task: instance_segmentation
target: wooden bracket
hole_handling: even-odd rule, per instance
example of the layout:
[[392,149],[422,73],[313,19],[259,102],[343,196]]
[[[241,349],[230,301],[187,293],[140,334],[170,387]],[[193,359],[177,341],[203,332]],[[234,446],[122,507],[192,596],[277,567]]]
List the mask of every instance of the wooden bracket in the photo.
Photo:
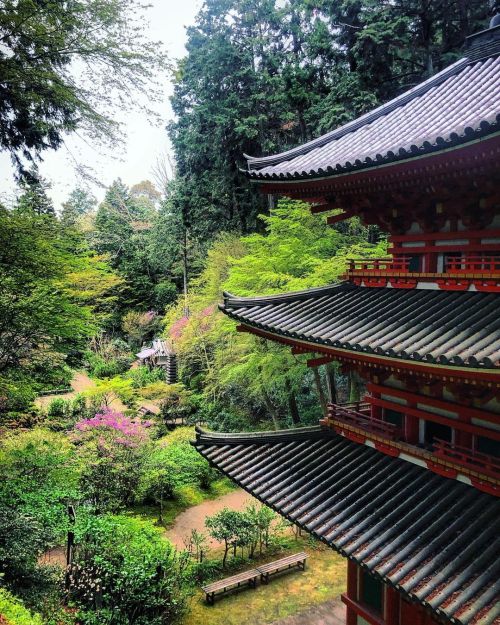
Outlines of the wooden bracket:
[[317,367],[331,362],[335,359],[334,358],[327,356],[323,356],[325,357],[320,357],[312,359],[307,360],[307,366],[311,368]]
[[353,216],[355,214],[354,213],[347,211],[344,212],[340,214],[328,217],[326,221],[327,225],[333,225],[337,223],[345,220]]

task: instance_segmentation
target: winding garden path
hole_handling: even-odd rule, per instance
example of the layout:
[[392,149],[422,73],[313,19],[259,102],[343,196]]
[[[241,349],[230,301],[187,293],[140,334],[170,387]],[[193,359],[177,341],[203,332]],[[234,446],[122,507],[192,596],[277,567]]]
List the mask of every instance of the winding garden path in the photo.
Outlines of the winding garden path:
[[[66,399],[72,399],[79,393],[81,393],[91,389],[96,385],[95,381],[84,371],[76,371],[70,384],[73,390],[70,392],[64,394],[50,395],[43,396],[36,399],[36,404],[40,406],[48,406],[51,402],[53,400],[57,398]],[[126,406],[116,397],[111,403],[111,407],[116,410],[121,411],[126,410]]]
[[[176,547],[181,548],[185,548],[184,539],[190,535],[192,530],[195,529],[201,532],[206,532],[205,523],[206,517],[212,515],[226,507],[235,510],[242,510],[252,501],[259,503],[242,489],[238,489],[216,499],[206,501],[196,506],[191,507],[182,512],[177,516],[173,525],[167,532],[167,536]],[[213,539],[211,542],[212,546],[219,546]]]

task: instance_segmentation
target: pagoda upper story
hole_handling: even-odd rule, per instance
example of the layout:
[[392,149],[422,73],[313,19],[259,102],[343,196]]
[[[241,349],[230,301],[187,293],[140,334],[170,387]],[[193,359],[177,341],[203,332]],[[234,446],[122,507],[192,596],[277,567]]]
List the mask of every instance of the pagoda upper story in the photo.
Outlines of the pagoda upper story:
[[367,114],[317,139],[281,154],[262,158],[248,158],[248,177],[259,185],[263,193],[279,194],[311,202],[314,213],[337,209],[341,212],[327,219],[332,224],[357,214],[365,224],[376,224],[389,233],[389,258],[352,259],[345,277],[357,285],[369,287],[415,288],[467,291],[500,291],[500,179],[498,165],[500,154],[500,25],[469,38],[465,57],[423,83]]

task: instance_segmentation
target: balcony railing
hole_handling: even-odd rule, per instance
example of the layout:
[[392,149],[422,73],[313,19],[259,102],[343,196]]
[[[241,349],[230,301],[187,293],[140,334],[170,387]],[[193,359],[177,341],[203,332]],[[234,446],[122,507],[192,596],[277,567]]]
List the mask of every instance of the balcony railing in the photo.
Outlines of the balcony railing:
[[446,256],[445,269],[446,273],[460,274],[469,273],[479,273],[496,274],[500,275],[500,257],[496,256],[474,255],[466,255]]
[[410,258],[399,258],[395,259],[389,258],[362,258],[360,259],[352,259],[349,261],[348,272],[358,272],[362,273],[379,271],[388,272],[402,272],[407,273],[409,270]]
[[461,465],[487,474],[500,479],[500,459],[480,452],[474,451],[465,447],[454,445],[446,441],[435,438],[433,443],[434,453],[436,456],[448,459]]
[[381,436],[389,440],[399,440],[403,435],[402,429],[392,424],[371,416],[365,412],[353,409],[348,405],[344,405],[330,404],[328,410],[328,416],[332,420],[359,428],[367,432]]
[[375,444],[376,448],[390,455],[398,455],[402,453],[424,460],[429,466],[434,465],[440,466],[446,470],[450,470],[477,478],[478,476],[497,484],[500,477],[500,459],[468,448],[455,445],[443,440],[434,438],[432,445],[425,446],[409,443],[404,440],[404,429],[375,417],[369,415],[370,403],[358,403],[341,405],[335,404],[328,404],[328,418],[321,422],[326,426],[331,427],[338,432],[355,440],[372,440]]

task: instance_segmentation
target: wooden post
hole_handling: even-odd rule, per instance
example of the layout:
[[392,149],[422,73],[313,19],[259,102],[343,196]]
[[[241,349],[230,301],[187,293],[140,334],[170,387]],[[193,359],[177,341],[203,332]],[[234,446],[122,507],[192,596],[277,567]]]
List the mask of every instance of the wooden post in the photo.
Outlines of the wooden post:
[[[347,567],[348,568],[347,575],[347,594],[348,598],[354,601],[358,600],[357,596],[358,578],[358,568],[355,562],[351,560],[348,560]],[[346,625],[357,625],[357,614],[349,605],[346,609]]]
[[70,585],[70,568],[72,564],[73,560],[74,540],[75,535],[74,532],[74,527],[76,519],[75,511],[73,505],[69,504],[67,510],[70,527],[68,531],[67,538],[66,561],[65,588],[66,591],[69,591]]
[[393,588],[388,586],[386,587],[385,602],[385,619],[386,625],[398,625],[399,621],[399,593]]

